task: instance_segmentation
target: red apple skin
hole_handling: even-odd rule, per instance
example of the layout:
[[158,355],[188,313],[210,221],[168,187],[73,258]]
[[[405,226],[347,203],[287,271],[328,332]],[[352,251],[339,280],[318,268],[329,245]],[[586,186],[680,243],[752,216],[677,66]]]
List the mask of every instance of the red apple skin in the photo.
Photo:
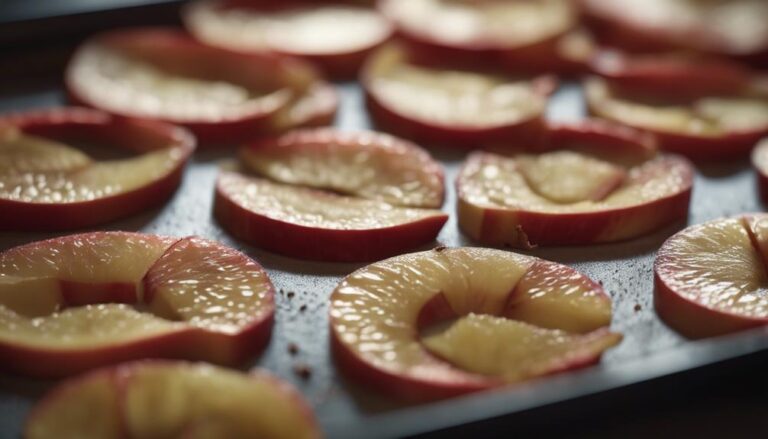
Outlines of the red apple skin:
[[179,149],[183,155],[178,167],[163,177],[147,185],[128,192],[87,201],[68,203],[34,203],[11,200],[0,200],[0,230],[29,231],[56,231],[90,227],[139,213],[163,204],[173,195],[180,184],[184,168],[195,148],[195,138],[185,129],[160,122],[111,116],[100,111],[77,108],[61,108],[0,116],[0,124],[6,123],[17,127],[27,134],[40,136],[55,140],[68,140],[91,141],[112,145],[139,153],[171,147]]
[[[276,82],[291,87],[289,72],[301,72],[312,75],[316,74],[310,66],[299,60],[265,53],[255,54],[247,54],[206,46],[193,39],[180,30],[173,28],[157,28],[149,27],[114,31],[98,35],[85,44],[98,43],[117,46],[128,46],[151,47],[166,54],[179,54],[182,63],[191,58],[197,60],[199,65],[207,64],[227,66],[240,70],[237,75],[246,76],[252,71],[252,76],[264,76],[264,70],[269,68]],[[226,120],[213,121],[205,120],[179,120],[172,118],[156,118],[163,121],[184,126],[192,132],[201,144],[214,145],[242,142],[259,135],[273,130],[273,116],[280,110],[276,108],[268,111],[257,112]],[[65,86],[70,100],[77,104],[94,108],[101,108],[100,103],[88,99],[78,89],[68,69],[65,79]],[[119,113],[120,116],[146,118],[128,111]]]
[[643,160],[651,158],[658,152],[658,146],[655,137],[645,132],[621,125],[597,119],[589,119],[576,123],[548,123],[546,140],[544,145],[538,150],[556,150],[564,147],[575,148],[582,151],[600,155],[614,155],[618,157],[624,157],[634,160]]
[[363,262],[376,260],[402,253],[419,245],[433,241],[447,220],[447,215],[436,216],[405,224],[378,229],[358,230],[342,230],[314,228],[273,219],[250,211],[240,206],[227,197],[217,184],[214,202],[214,216],[233,236],[261,248],[283,255],[297,258],[329,262]]
[[696,161],[712,162],[722,160],[732,160],[746,157],[758,142],[768,135],[768,127],[764,127],[758,130],[728,132],[722,136],[716,137],[701,137],[680,133],[667,132],[658,130],[648,130],[656,136],[662,149],[685,156]]

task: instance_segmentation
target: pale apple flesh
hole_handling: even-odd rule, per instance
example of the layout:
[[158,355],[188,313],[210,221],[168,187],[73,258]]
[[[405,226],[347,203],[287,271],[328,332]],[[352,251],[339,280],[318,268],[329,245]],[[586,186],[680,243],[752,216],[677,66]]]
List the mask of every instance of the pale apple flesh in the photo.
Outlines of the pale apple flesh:
[[438,208],[444,203],[443,168],[423,150],[414,144],[383,134],[372,132],[358,132],[346,133],[330,129],[297,130],[282,136],[253,143],[242,149],[240,155],[242,163],[251,171],[277,182],[323,189],[371,200],[381,200],[393,205],[428,208]]
[[697,338],[723,334],[752,327],[768,324],[768,277],[766,273],[766,219],[764,213],[739,217],[720,219],[689,227],[670,238],[658,252],[655,264],[656,287],[655,294],[655,305],[659,314],[666,323],[688,337]]
[[[571,269],[531,257],[491,249],[455,248],[408,254],[376,263],[355,272],[342,281],[331,296],[331,327],[335,358],[346,375],[384,392],[407,398],[429,399],[455,395],[502,385],[506,374],[530,378],[595,362],[604,350],[617,343],[621,337],[606,330],[612,316],[610,300],[598,285]],[[535,334],[570,334],[562,352],[556,349],[538,354],[534,366],[509,363],[497,371],[467,363],[475,347],[461,339],[475,336],[461,328],[438,335],[426,335],[423,342],[420,332],[450,318],[459,318],[459,327],[474,319],[510,319],[510,326],[500,324],[487,335],[491,340],[482,342],[494,346],[503,343],[524,347],[531,336],[527,329],[504,339],[506,329],[515,325],[531,329]],[[559,267],[553,277],[549,266]],[[603,342],[581,344],[594,338]],[[469,317],[474,313],[484,316]]]
[[261,437],[270,438],[318,438],[322,436],[316,421],[308,405],[293,388],[264,372],[242,373],[204,364],[176,362],[135,362],[97,371],[62,383],[45,396],[31,412],[25,425],[25,437],[32,439],[54,437],[69,438],[168,437],[206,438],[220,437],[237,438]]
[[227,364],[237,363],[260,349],[268,339],[274,310],[272,285],[262,268],[244,255],[215,243],[197,238],[180,239],[124,232],[96,232],[58,238],[17,247],[0,254],[0,355],[5,366],[23,374],[43,376],[60,376],[123,360],[156,356],[200,359]]

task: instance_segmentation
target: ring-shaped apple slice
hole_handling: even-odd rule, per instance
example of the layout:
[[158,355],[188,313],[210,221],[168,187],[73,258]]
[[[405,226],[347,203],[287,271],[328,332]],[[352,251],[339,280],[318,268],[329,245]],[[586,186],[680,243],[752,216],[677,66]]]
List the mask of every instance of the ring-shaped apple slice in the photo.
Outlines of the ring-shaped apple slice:
[[376,126],[385,131],[426,144],[438,144],[475,148],[485,143],[511,138],[537,142],[543,131],[542,118],[549,94],[554,91],[556,83],[552,77],[546,76],[524,79],[518,79],[493,74],[429,67],[412,62],[409,53],[397,46],[386,46],[370,57],[362,73],[362,84],[366,93],[367,105]]
[[616,241],[636,237],[687,217],[693,177],[693,168],[687,160],[676,156],[656,156],[653,139],[634,130],[597,121],[571,125],[551,126],[548,144],[531,149],[518,151],[507,149],[504,156],[490,153],[472,153],[463,166],[457,179],[459,226],[468,236],[484,244],[525,248],[540,245],[569,245]]
[[766,263],[768,256],[768,214],[752,214],[739,217],[719,219],[686,228],[667,240],[657,254],[654,266],[655,278],[654,304],[659,315],[667,324],[687,337],[696,338],[715,336],[768,324],[768,277],[766,270]]
[[[98,111],[71,107],[43,110],[0,116],[0,230],[58,230],[89,227],[132,215],[162,204],[174,193],[180,182],[184,167],[194,149],[195,140],[186,130],[164,123],[120,118]],[[131,157],[96,160],[78,148],[78,144],[89,144],[101,152],[127,152],[136,155]]]
[[286,383],[262,371],[243,373],[204,364],[163,361],[141,361],[102,369],[65,381],[47,393],[32,410],[27,418],[24,437],[30,439],[57,437],[65,439],[90,437],[107,438],[129,437],[134,438],[233,438],[316,439],[322,436],[311,409],[298,392]]
[[475,248],[439,248],[429,251],[399,256],[369,265],[347,276],[332,293],[330,313],[332,346],[336,362],[347,377],[397,397],[420,400],[446,397],[496,387],[575,368],[597,362],[603,351],[620,342],[621,336],[608,330],[611,319],[611,301],[599,285],[569,267],[536,258],[498,250]]
[[299,258],[335,262],[354,262],[375,260],[394,255],[433,241],[447,220],[447,215],[439,210],[399,207],[387,203],[299,186],[282,184],[236,172],[225,171],[217,179],[214,206],[214,216],[234,236],[252,244],[280,254]]
[[754,149],[751,157],[753,166],[757,175],[757,186],[761,199],[764,204],[768,204],[768,140],[763,139]]
[[378,7],[395,25],[399,34],[413,50],[430,59],[440,59],[467,67],[494,66],[501,56],[511,64],[513,60],[521,67],[525,68],[555,55],[559,38],[575,27],[578,18],[573,3],[567,0],[519,1],[493,0],[489,1],[447,0],[381,0]]
[[138,358],[186,358],[226,364],[238,364],[259,351],[268,342],[274,310],[272,285],[262,267],[243,254],[216,243],[198,238],[173,238],[125,232],[95,232],[51,239],[17,247],[0,254],[0,357],[3,367],[24,375],[39,376],[62,376],[105,365]]
[[389,135],[369,131],[355,132],[345,132],[327,128],[318,128],[293,131],[278,137],[262,139],[246,146],[240,150],[241,161],[248,170],[277,182],[314,187],[371,200],[380,200],[396,206],[431,208],[441,208],[444,197],[444,173],[442,167],[425,151],[416,145]]
[[[697,97],[685,99],[663,97],[664,88],[658,90],[655,96],[649,96],[647,88],[641,89],[640,93],[625,88],[620,90],[609,81],[594,77],[586,81],[585,90],[588,107],[591,113],[602,118],[654,133],[658,139],[661,148],[694,159],[707,160],[730,159],[746,156],[760,139],[768,134],[768,94],[757,85],[755,89],[746,86],[740,93],[722,94],[721,87],[714,87],[711,94],[702,96],[704,90],[698,90]],[[694,84],[699,71],[689,70],[691,80]]]
[[242,141],[275,129],[275,121],[285,111],[289,111],[319,80],[312,68],[297,60],[280,58],[266,54],[242,54],[203,45],[178,30],[159,28],[114,31],[95,36],[80,47],[71,60],[66,72],[66,83],[70,96],[77,102],[119,115],[161,120],[186,126],[197,136],[201,143],[222,143]]
[[186,26],[195,37],[209,45],[248,53],[271,52],[300,57],[315,64],[331,78],[353,78],[369,53],[389,39],[393,31],[389,22],[374,9],[342,2],[320,4],[316,2],[295,0],[281,2],[229,0],[198,0],[188,6],[182,16]]

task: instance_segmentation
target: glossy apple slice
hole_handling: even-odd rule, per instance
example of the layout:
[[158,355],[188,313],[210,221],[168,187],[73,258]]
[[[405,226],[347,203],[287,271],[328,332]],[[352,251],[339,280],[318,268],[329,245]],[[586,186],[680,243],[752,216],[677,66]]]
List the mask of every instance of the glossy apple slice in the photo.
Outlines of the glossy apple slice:
[[214,214],[219,222],[237,238],[274,252],[299,258],[326,261],[370,261],[393,255],[432,241],[447,220],[447,215],[438,210],[397,207],[384,202],[339,195],[331,192],[277,183],[235,172],[224,172],[218,177],[214,203]]
[[535,142],[542,135],[542,116],[545,109],[548,95],[554,90],[555,82],[551,77],[517,80],[502,76],[483,73],[426,67],[412,63],[407,52],[396,46],[386,46],[369,59],[362,73],[362,83],[366,93],[368,108],[376,125],[386,131],[424,143],[452,145],[475,148],[492,141],[511,138]]
[[768,217],[764,213],[731,218],[720,219],[689,227],[667,240],[657,254],[654,266],[655,278],[654,304],[659,315],[667,324],[687,337],[698,338],[724,334],[758,326],[768,325],[768,277],[766,273],[766,251]]
[[684,159],[674,156],[655,156],[652,140],[635,131],[594,121],[577,125],[552,126],[549,143],[546,147],[524,151],[507,150],[508,156],[486,153],[472,153],[463,166],[457,179],[459,226],[468,236],[485,244],[527,248],[538,245],[566,245],[616,241],[636,237],[687,217],[693,177],[693,167]]
[[761,199],[764,204],[768,204],[768,140],[762,140],[754,149],[751,156],[753,167],[755,168],[757,176],[757,186]]
[[[336,362],[348,377],[383,392],[400,397],[420,400],[446,397],[500,386],[597,362],[603,351],[619,342],[622,336],[608,331],[611,318],[611,302],[600,286],[569,267],[531,257],[498,250],[474,248],[439,249],[403,255],[372,264],[351,274],[340,283],[331,296],[331,338]],[[453,321],[447,330],[439,324]]]
[[442,207],[444,196],[444,174],[441,166],[425,151],[416,145],[389,135],[373,132],[343,132],[328,128],[299,130],[274,138],[267,138],[253,143],[241,149],[240,157],[247,169],[277,182],[314,187],[371,200],[381,200],[393,205],[412,207],[437,208]]
[[711,95],[683,101],[677,100],[666,100],[655,97],[653,101],[640,98],[618,90],[602,79],[592,78],[586,82],[586,97],[590,111],[597,116],[651,132],[658,137],[661,148],[696,159],[707,160],[729,159],[747,155],[757,142],[768,134],[768,99],[764,93],[757,92],[723,96]]
[[264,54],[245,55],[202,45],[177,30],[162,28],[140,29],[114,31],[96,36],[79,48],[70,62],[66,72],[66,84],[71,97],[77,102],[120,115],[167,121],[185,126],[192,130],[202,143],[221,143],[241,141],[274,130],[275,118],[298,102],[311,88],[318,79],[310,67],[296,60],[284,59]]
[[708,1],[674,0],[580,0],[587,21],[603,42],[614,47],[621,47],[635,51],[654,51],[674,49],[690,49],[706,53],[731,56],[750,61],[764,62],[768,49],[768,25],[764,19],[768,14],[768,4],[760,0]]
[[[61,230],[93,226],[135,214],[162,204],[174,193],[180,182],[184,167],[194,149],[194,139],[186,130],[162,123],[113,117],[103,112],[72,107],[42,110],[0,116],[0,230]],[[95,145],[96,151],[129,153],[130,157],[99,160],[93,159],[74,145]]]
[[554,58],[559,38],[576,26],[577,16],[573,3],[566,0],[546,0],[537,2],[493,0],[489,1],[417,0],[383,0],[378,3],[382,12],[394,22],[399,34],[413,50],[430,59],[440,59],[471,68],[482,66],[495,66],[500,57],[517,64],[517,70],[550,61]]
[[95,367],[132,359],[153,357],[198,359],[225,364],[237,364],[260,350],[268,341],[274,309],[272,284],[261,267],[243,254],[215,243],[197,238],[180,239],[124,232],[97,232],[51,239],[17,247],[0,254],[0,357],[3,367],[17,373],[35,376],[63,376]]
[[353,78],[364,60],[371,51],[389,39],[393,30],[389,22],[374,9],[342,2],[319,4],[315,2],[295,0],[279,2],[228,0],[201,0],[191,3],[182,15],[186,26],[195,37],[209,45],[249,53],[270,51],[292,56],[297,56],[312,62],[332,78]]
[[144,361],[124,364],[115,367],[102,369],[65,381],[46,394],[32,410],[26,421],[25,437],[29,439],[60,437],[64,438],[85,437],[113,438],[120,437],[148,438],[153,437],[224,438],[249,437],[305,439],[322,437],[312,411],[300,394],[287,384],[263,371],[243,373],[204,364],[177,362]]

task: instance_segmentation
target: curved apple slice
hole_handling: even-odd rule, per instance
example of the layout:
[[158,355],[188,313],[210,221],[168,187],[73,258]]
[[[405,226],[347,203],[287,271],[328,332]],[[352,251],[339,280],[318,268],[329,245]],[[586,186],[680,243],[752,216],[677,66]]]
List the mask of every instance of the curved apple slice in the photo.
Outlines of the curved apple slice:
[[762,140],[754,149],[751,156],[753,167],[755,168],[757,175],[757,185],[760,196],[764,204],[768,204],[768,140]]
[[768,14],[768,5],[761,0],[717,1],[713,2],[682,0],[655,0],[651,2],[644,0],[581,0],[586,17],[601,38],[609,45],[635,50],[693,49],[701,52],[741,57],[764,57],[768,50],[768,25],[764,19]]
[[[147,210],[163,203],[174,193],[180,182],[184,167],[194,149],[194,139],[187,131],[164,123],[117,118],[101,112],[76,108],[62,108],[7,115],[0,117],[0,154],[0,230],[59,230],[87,227],[111,221]],[[135,157],[96,161],[77,148],[69,146],[70,142],[88,143],[98,147],[135,152]]]
[[296,60],[280,59],[266,54],[256,55],[245,55],[201,45],[177,30],[160,28],[115,31],[96,36],[79,48],[70,62],[66,72],[66,84],[71,97],[78,102],[119,115],[161,120],[184,125],[194,132],[201,142],[212,143],[240,141],[273,129],[273,118],[303,96],[317,78],[311,68]]
[[137,358],[157,357],[198,359],[227,364],[239,363],[264,346],[269,336],[274,309],[272,285],[263,269],[245,255],[212,242],[194,238],[179,239],[125,232],[97,232],[51,239],[17,247],[0,254],[0,358],[4,367],[21,374],[37,376],[63,376],[99,366]]
[[[433,399],[486,389],[582,366],[598,361],[603,351],[619,342],[622,336],[608,331],[611,317],[611,302],[599,285],[572,269],[558,264],[523,255],[498,250],[474,248],[439,249],[403,255],[372,264],[353,273],[343,280],[331,295],[331,336],[335,359],[342,371],[351,378],[390,394],[411,399]],[[459,319],[441,333],[439,323],[451,319]]]
[[572,2],[565,0],[549,0],[533,2],[506,1],[500,0],[478,2],[472,1],[432,0],[383,0],[378,3],[381,10],[393,23],[411,48],[429,58],[447,60],[467,67],[494,66],[500,55],[509,61],[513,59],[525,69],[529,63],[555,56],[558,39],[577,25],[577,14]]
[[667,240],[657,254],[654,266],[655,278],[654,304],[659,316],[669,325],[684,335],[693,338],[714,336],[758,326],[768,325],[768,299],[766,295],[768,280],[766,273],[768,217],[764,213],[733,218],[720,219],[689,227]]
[[412,143],[384,134],[373,132],[345,132],[325,128],[321,129],[294,131],[276,138],[263,139],[241,149],[241,160],[249,170],[277,182],[313,187],[373,200],[380,200],[394,205],[411,207],[438,208],[442,205],[444,197],[444,174],[441,166],[424,150]]
[[466,234],[482,243],[527,248],[538,245],[583,244],[614,241],[636,237],[657,229],[673,221],[686,218],[692,186],[693,170],[689,162],[676,156],[652,157],[653,147],[644,144],[638,132],[593,123],[571,126],[564,125],[552,128],[549,145],[544,149],[524,151],[509,157],[486,153],[472,153],[463,166],[457,179],[459,225]]
[[303,58],[314,63],[324,72],[333,78],[352,78],[370,52],[392,36],[392,26],[376,10],[341,2],[321,5],[314,2],[298,1],[282,2],[278,5],[261,2],[245,2],[237,0],[200,0],[190,4],[182,15],[186,26],[195,37],[209,45],[248,53],[270,51]]
[[281,184],[233,172],[223,172],[218,178],[214,203],[214,216],[231,233],[240,239],[271,251],[293,257],[325,261],[345,261],[349,262],[375,260],[405,251],[434,240],[447,219],[447,215],[438,210],[398,207],[382,202],[338,195],[330,192]]
[[474,72],[428,68],[411,63],[406,52],[395,46],[388,46],[375,53],[368,61],[363,72],[362,81],[366,94],[368,107],[375,124],[386,131],[422,142],[474,147],[485,142],[510,138],[537,141],[542,132],[542,116],[546,106],[547,96],[554,90],[554,80],[549,77],[540,77],[529,80],[513,80],[506,77]]
[[144,361],[125,364],[96,371],[61,383],[43,397],[33,409],[26,421],[25,437],[30,439],[56,437],[225,437],[318,438],[322,436],[311,409],[298,392],[287,384],[263,371],[243,373],[204,364],[173,362]]
[[646,102],[620,93],[603,80],[592,77],[586,84],[586,97],[590,111],[597,116],[651,132],[656,135],[662,148],[694,159],[711,160],[733,158],[746,155],[762,137],[768,136],[768,99],[760,94],[719,97],[709,96],[682,102]]

